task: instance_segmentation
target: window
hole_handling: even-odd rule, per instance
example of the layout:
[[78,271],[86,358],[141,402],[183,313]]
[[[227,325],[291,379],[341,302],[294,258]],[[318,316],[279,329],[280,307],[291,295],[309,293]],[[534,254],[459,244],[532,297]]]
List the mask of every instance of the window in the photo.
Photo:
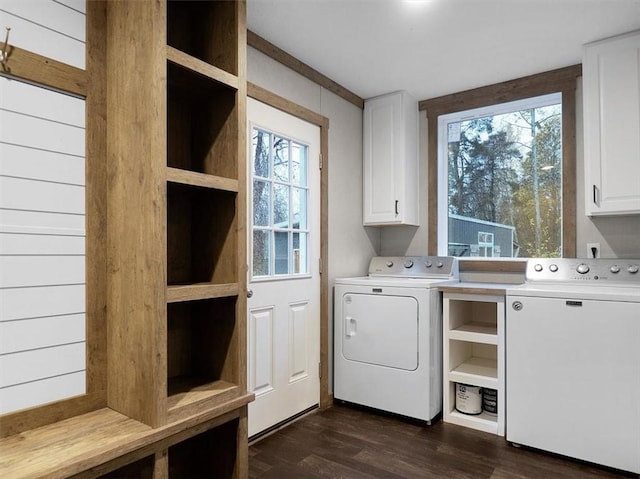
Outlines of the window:
[[[493,233],[479,232],[478,235],[478,256],[485,257],[494,257],[494,237]],[[495,252],[498,253],[496,256],[499,256],[499,247],[498,247]]]
[[[447,203],[438,195],[439,185],[444,179],[438,160],[439,117],[464,111],[468,111],[559,93],[561,97],[561,156],[560,163],[562,191],[560,227],[554,228],[561,236],[561,244],[558,256],[575,257],[576,249],[575,211],[576,207],[575,187],[576,145],[576,80],[582,73],[581,64],[567,67],[497,84],[426,100],[420,101],[420,109],[426,111],[428,128],[427,143],[428,169],[428,254],[447,253],[447,236],[442,234],[442,229],[450,229],[455,219],[449,211]],[[494,224],[489,228],[481,231],[494,233],[494,256],[498,255],[497,246],[500,246],[500,256],[524,256],[524,251],[507,253],[499,236],[507,233],[512,224],[487,221]],[[448,248],[468,252],[476,240],[449,244]],[[517,238],[514,242],[516,247],[521,246]],[[514,236],[518,236],[518,231],[514,230]],[[448,130],[443,133],[448,136]]]
[[307,217],[308,184],[307,179],[308,147],[295,141],[255,127],[252,132],[253,176],[252,202],[253,210],[252,272],[254,278],[288,275],[305,274],[309,273],[308,242],[309,233]]
[[[438,135],[439,139],[438,168],[440,172],[439,191],[439,254],[467,255],[485,257],[557,257],[562,255],[562,101],[560,93],[548,95],[439,116]],[[451,247],[467,243],[470,248],[460,249]],[[483,230],[488,224],[492,225],[490,231]],[[452,214],[457,224],[452,224]]]

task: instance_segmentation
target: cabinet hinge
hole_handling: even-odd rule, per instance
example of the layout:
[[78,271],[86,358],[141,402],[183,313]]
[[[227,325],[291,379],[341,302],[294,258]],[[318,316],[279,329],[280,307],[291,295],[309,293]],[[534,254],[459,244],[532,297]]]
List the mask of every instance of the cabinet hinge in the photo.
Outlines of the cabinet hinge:
[[323,156],[321,152],[319,155],[319,169],[321,170],[323,167]]

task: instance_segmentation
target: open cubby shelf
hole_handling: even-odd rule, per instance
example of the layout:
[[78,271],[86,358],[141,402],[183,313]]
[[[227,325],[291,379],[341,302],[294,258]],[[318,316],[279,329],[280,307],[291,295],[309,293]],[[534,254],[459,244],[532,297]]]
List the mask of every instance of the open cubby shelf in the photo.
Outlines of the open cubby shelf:
[[[443,296],[444,323],[443,336],[443,380],[443,421],[452,423],[500,435],[505,435],[504,408],[505,389],[504,376],[504,295],[479,294],[473,290],[467,293],[445,292]],[[492,414],[482,409],[478,415],[465,414],[456,410],[457,393],[455,384],[463,384],[496,390],[498,409],[498,414]]]
[[235,2],[223,0],[206,2],[198,1],[167,1],[167,44],[194,57],[234,75],[238,75],[238,17]]
[[190,285],[201,283],[223,284],[238,283],[237,265],[237,226],[236,193],[169,183],[167,187],[167,280],[169,286]]
[[239,116],[237,98],[238,90],[173,62],[167,62],[167,166],[237,180],[239,149]]
[[237,368],[238,352],[240,347],[235,316],[237,297],[220,298],[167,304],[168,325],[167,330],[168,407],[170,416],[182,407],[198,408],[200,403],[214,399],[219,402],[230,399],[238,395],[242,392],[238,386],[242,372]]
[[169,471],[168,478],[177,478],[206,477],[224,479],[237,477],[237,459],[235,454],[230,454],[227,445],[237,443],[240,427],[238,419],[234,419],[172,446],[168,450]]

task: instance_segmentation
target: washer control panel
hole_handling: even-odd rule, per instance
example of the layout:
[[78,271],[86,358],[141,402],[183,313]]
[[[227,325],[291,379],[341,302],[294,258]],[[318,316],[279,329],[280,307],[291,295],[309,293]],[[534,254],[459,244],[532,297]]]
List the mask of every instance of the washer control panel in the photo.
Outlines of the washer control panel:
[[610,283],[627,283],[640,285],[640,259],[581,259],[559,258],[532,258],[527,261],[526,281],[543,281],[547,282],[560,281],[582,281]]
[[369,270],[369,276],[392,276],[422,278],[457,278],[458,272],[458,268],[457,261],[452,257],[430,256],[410,256],[408,257],[373,257],[370,263]]

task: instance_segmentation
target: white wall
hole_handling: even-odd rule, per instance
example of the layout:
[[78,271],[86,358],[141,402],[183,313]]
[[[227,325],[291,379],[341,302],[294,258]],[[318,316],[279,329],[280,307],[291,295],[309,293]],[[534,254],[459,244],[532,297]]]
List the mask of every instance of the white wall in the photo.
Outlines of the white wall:
[[[86,346],[85,341],[85,100],[15,80],[2,77],[0,81],[0,414],[38,405],[85,393]],[[80,68],[85,65],[85,0],[36,1],[0,0],[0,27],[6,26],[12,28],[8,43]]]

